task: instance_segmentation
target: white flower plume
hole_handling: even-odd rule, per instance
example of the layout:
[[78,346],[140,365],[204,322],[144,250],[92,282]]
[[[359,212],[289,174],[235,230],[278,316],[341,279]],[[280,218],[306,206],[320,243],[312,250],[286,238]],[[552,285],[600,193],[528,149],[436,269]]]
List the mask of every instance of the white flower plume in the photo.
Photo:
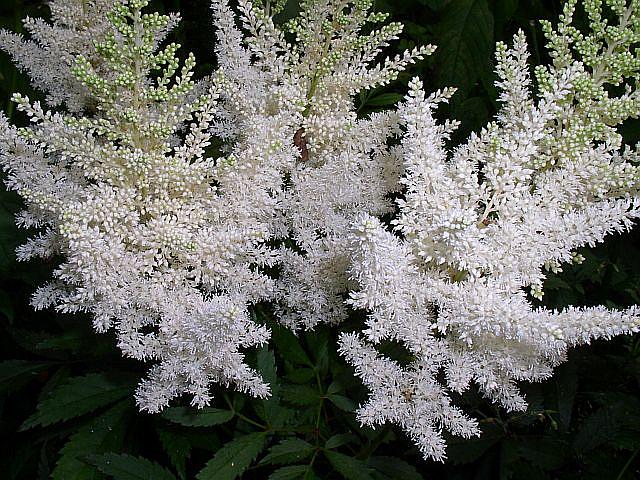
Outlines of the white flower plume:
[[[449,392],[465,392],[473,381],[485,396],[509,410],[524,410],[527,405],[515,382],[548,379],[554,367],[564,360],[567,347],[640,330],[640,312],[637,307],[615,312],[602,307],[585,308],[571,307],[557,312],[534,306],[526,292],[541,298],[546,270],[560,270],[562,263],[579,260],[575,249],[600,242],[610,233],[628,230],[640,214],[639,173],[630,148],[620,151],[621,140],[613,127],[624,119],[640,114],[640,97],[629,89],[621,97],[609,98],[604,84],[620,78],[622,66],[613,57],[629,46],[610,42],[610,56],[602,56],[593,66],[573,58],[557,58],[551,67],[538,70],[540,88],[535,98],[531,86],[525,37],[519,32],[511,49],[498,44],[498,84],[502,105],[496,121],[450,153],[444,147],[453,124],[437,124],[433,112],[439,101],[446,101],[450,91],[426,95],[420,81],[414,80],[399,113],[404,132],[400,149],[405,171],[401,181],[405,188],[392,230],[366,214],[353,224],[351,274],[359,287],[351,295],[351,305],[371,312],[361,335],[343,334],[339,348],[371,391],[371,398],[358,412],[363,423],[396,422],[406,429],[426,456],[442,460],[445,455],[442,428],[463,436],[478,434],[477,426],[472,419],[449,412]],[[381,357],[374,348],[385,340],[399,341],[415,360],[403,366]],[[621,29],[639,29],[635,3],[620,13]],[[559,36],[546,27],[556,49],[573,38]],[[569,3],[559,30],[567,31],[574,3]],[[433,410],[428,414],[415,414],[426,402]],[[594,34],[584,42],[608,42]]]
[[[341,334],[339,349],[372,393],[357,413],[363,424],[396,423],[406,430],[427,458],[445,459],[444,430],[464,438],[480,434],[477,422],[454,404],[452,393],[462,393],[475,384],[483,395],[511,411],[527,408],[516,382],[548,379],[571,346],[640,330],[640,311],[573,306],[556,312],[535,305],[543,295],[545,272],[582,259],[576,249],[601,242],[609,234],[630,229],[640,214],[637,150],[623,145],[616,126],[640,113],[640,97],[629,81],[640,76],[640,62],[633,55],[640,39],[640,4],[619,2],[584,2],[591,29],[582,31],[571,24],[576,1],[569,0],[557,27],[543,23],[553,63],[536,67],[533,87],[524,33],[517,33],[511,48],[498,43],[497,68],[500,109],[494,121],[453,150],[446,147],[457,122],[436,120],[434,110],[453,95],[453,88],[429,94],[417,78],[398,107],[360,118],[352,100],[359,91],[389,84],[409,65],[434,51],[427,45],[384,60],[381,52],[400,35],[403,27],[371,11],[372,0],[302,0],[300,14],[281,28],[271,19],[284,3],[238,0],[235,13],[226,0],[212,0],[218,70],[197,85],[193,79],[194,57],[177,60],[178,44],[162,42],[178,17],[143,12],[147,0],[51,0],[52,24],[29,19],[24,23],[31,39],[0,31],[0,43],[47,96],[49,110],[17,93],[13,98],[32,126],[18,129],[0,116],[0,159],[9,189],[17,191],[27,203],[17,223],[40,232],[17,251],[20,260],[50,256],[62,259],[51,281],[34,294],[33,306],[91,314],[96,331],[115,330],[123,355],[154,363],[137,392],[139,407],[156,413],[184,392],[200,407],[210,403],[213,382],[264,398],[270,387],[244,362],[244,349],[267,343],[270,331],[252,320],[252,305],[271,301],[281,323],[293,329],[310,329],[322,322],[339,325],[355,307],[368,313],[361,332]],[[385,341],[399,342],[407,350],[407,362],[384,357]]]

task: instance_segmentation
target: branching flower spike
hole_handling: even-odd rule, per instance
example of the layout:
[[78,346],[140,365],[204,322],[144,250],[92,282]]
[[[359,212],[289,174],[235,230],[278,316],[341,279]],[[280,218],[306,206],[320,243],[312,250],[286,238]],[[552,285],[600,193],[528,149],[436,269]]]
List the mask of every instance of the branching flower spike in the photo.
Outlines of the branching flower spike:
[[[51,111],[19,94],[13,96],[19,110],[32,121],[28,128],[17,128],[0,116],[0,161],[6,172],[6,185],[24,198],[27,207],[18,217],[19,225],[41,231],[18,250],[20,260],[46,256],[62,260],[51,281],[34,293],[33,307],[90,313],[96,331],[115,330],[123,355],[154,363],[136,392],[139,408],[155,413],[186,392],[198,408],[210,404],[214,382],[263,398],[270,394],[269,386],[244,360],[245,349],[268,343],[270,330],[252,319],[252,307],[268,302],[282,324],[298,332],[327,322],[342,329],[338,349],[371,392],[356,414],[365,426],[394,422],[408,433],[426,458],[445,459],[444,431],[467,438],[481,433],[477,421],[452,402],[453,395],[476,387],[485,397],[508,410],[524,410],[528,406],[516,382],[548,379],[572,346],[640,330],[640,310],[573,306],[557,312],[539,306],[547,271],[559,272],[566,262],[581,262],[580,248],[602,242],[608,234],[629,230],[640,215],[638,149],[623,145],[619,124],[640,114],[640,97],[635,84],[640,74],[640,1],[586,0],[582,4],[591,27],[581,30],[572,23],[577,0],[568,0],[558,24],[543,23],[552,64],[531,68],[524,33],[515,35],[512,46],[498,43],[496,55],[500,109],[494,121],[453,149],[446,148],[458,122],[436,120],[436,106],[451,99],[455,86],[429,94],[420,79],[411,80],[407,96],[396,107],[362,118],[353,104],[356,93],[394,82],[407,67],[435,49],[426,45],[382,60],[383,49],[400,36],[403,26],[371,11],[372,0],[302,0],[299,15],[279,27],[273,20],[286,2],[238,0],[236,13],[226,0],[212,0],[218,70],[196,85],[193,76],[195,58],[177,59],[178,44],[163,42],[178,17],[143,12],[147,0],[51,1],[53,25],[27,19],[32,41],[2,31],[0,43],[45,93]],[[383,355],[387,340],[405,347],[405,362]],[[359,332],[347,331],[340,325],[366,314],[366,324]]]
[[[339,348],[371,391],[370,401],[359,410],[361,422],[371,425],[391,421],[400,424],[416,442],[425,456],[442,460],[445,453],[441,430],[466,437],[479,434],[477,424],[450,405],[450,392],[465,392],[473,381],[485,396],[508,410],[524,410],[528,405],[517,389],[518,380],[540,381],[551,376],[553,367],[564,361],[567,347],[640,329],[640,310],[610,311],[603,307],[566,309],[559,312],[533,306],[532,297],[541,298],[546,270],[559,271],[563,263],[581,261],[576,248],[601,242],[607,234],[628,230],[640,214],[639,175],[634,148],[621,148],[621,138],[614,128],[623,121],[640,113],[640,95],[629,87],[618,96],[610,96],[608,88],[638,77],[640,62],[629,54],[640,39],[639,2],[626,7],[611,5],[620,23],[606,26],[598,2],[585,3],[593,32],[584,35],[570,25],[575,2],[568,2],[557,31],[545,24],[554,63],[537,69],[539,89],[532,89],[524,33],[515,35],[513,48],[497,45],[497,85],[502,106],[495,121],[450,153],[443,147],[453,125],[437,123],[432,113],[439,102],[447,101],[450,91],[427,95],[418,79],[411,83],[410,92],[398,110],[404,130],[399,155],[403,160],[405,193],[391,231],[374,218],[364,215],[353,225],[351,274],[361,287],[351,293],[351,305],[371,312],[362,334],[342,334]],[[416,360],[402,366],[376,352],[375,346],[384,340],[400,341]]]

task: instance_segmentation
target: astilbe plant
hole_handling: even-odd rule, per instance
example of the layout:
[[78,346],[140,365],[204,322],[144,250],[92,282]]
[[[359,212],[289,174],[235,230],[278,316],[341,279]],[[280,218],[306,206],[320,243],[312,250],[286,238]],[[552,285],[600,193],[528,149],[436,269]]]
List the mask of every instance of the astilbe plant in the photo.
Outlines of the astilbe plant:
[[[52,306],[63,312],[90,312],[97,331],[115,329],[123,355],[155,363],[137,390],[139,408],[156,413],[181,393],[190,393],[195,406],[209,405],[214,381],[263,398],[270,388],[244,361],[243,349],[268,342],[269,330],[251,320],[251,305],[271,301],[279,321],[292,329],[309,329],[322,322],[339,324],[356,308],[368,313],[364,331],[340,335],[339,349],[372,393],[357,415],[363,424],[397,423],[407,431],[426,458],[444,459],[443,430],[466,437],[480,434],[477,422],[452,403],[451,392],[465,392],[473,381],[486,397],[512,411],[527,407],[516,381],[548,379],[570,346],[639,330],[639,310],[611,311],[601,307],[550,311],[534,305],[543,293],[545,272],[581,260],[576,248],[602,241],[607,234],[628,229],[640,213],[635,149],[624,147],[615,126],[640,113],[640,98],[630,84],[640,71],[634,50],[640,40],[640,2],[584,2],[592,30],[584,33],[571,25],[576,2],[568,1],[558,26],[544,25],[553,62],[531,80],[524,34],[515,35],[513,46],[497,45],[497,69],[501,108],[495,121],[453,150],[446,147],[456,122],[438,123],[433,111],[454,93],[450,88],[428,95],[417,78],[410,83],[408,96],[395,108],[359,119],[352,98],[361,90],[386,85],[411,63],[434,51],[428,45],[376,64],[381,51],[403,31],[398,23],[372,28],[387,16],[371,12],[372,1],[305,0],[299,15],[280,28],[271,18],[283,5],[239,0],[236,15],[225,0],[213,0],[218,70],[197,85],[192,80],[193,56],[179,70],[178,45],[159,46],[178,18],[142,12],[145,0],[115,0],[90,3],[58,0],[52,4],[54,25],[26,22],[40,47],[3,32],[1,42],[47,93],[50,105],[66,105],[69,113],[49,111],[17,93],[14,99],[33,125],[18,129],[1,117],[0,144],[7,186],[21,194],[28,208],[18,216],[19,225],[42,231],[17,251],[20,259],[61,256],[53,281],[37,290],[32,302],[37,309]],[[399,342],[412,357],[406,365],[386,357],[377,347],[387,341]],[[51,51],[55,38],[59,62],[44,65],[41,57]]]
[[[358,411],[366,425],[392,421],[404,426],[426,456],[443,459],[445,446],[440,431],[466,436],[479,434],[477,423],[450,404],[449,392],[465,392],[474,381],[482,394],[511,411],[524,410],[528,404],[517,390],[516,381],[547,379],[571,346],[638,330],[640,323],[638,307],[613,312],[603,307],[550,310],[534,306],[531,296],[541,298],[545,270],[560,271],[562,263],[581,261],[576,248],[601,242],[608,233],[629,229],[640,214],[638,189],[640,178],[633,148],[620,151],[621,139],[614,126],[640,113],[640,96],[630,88],[615,96],[607,88],[637,78],[640,63],[630,52],[640,39],[640,3],[610,5],[620,23],[605,24],[599,2],[584,3],[593,31],[584,35],[570,25],[576,2],[569,1],[556,31],[544,24],[554,63],[537,69],[537,89],[532,88],[524,33],[517,33],[511,50],[499,43],[497,50],[497,85],[502,105],[495,122],[449,153],[444,145],[455,124],[438,124],[432,114],[438,103],[447,100],[450,91],[426,95],[419,80],[412,81],[408,97],[398,108],[404,130],[400,147],[405,172],[401,180],[407,194],[398,202],[399,215],[393,220],[393,234],[375,219],[364,215],[354,229],[351,271],[361,287],[351,294],[350,304],[370,312],[363,335],[342,334],[339,348],[373,392],[370,401]],[[384,340],[401,342],[415,359],[403,366],[377,353],[374,346]]]
[[205,405],[210,401],[209,385],[214,380],[260,396],[268,395],[268,386],[244,363],[241,348],[267,342],[268,331],[250,320],[247,304],[269,297],[274,282],[255,268],[272,262],[273,255],[261,244],[270,237],[269,223],[272,213],[270,190],[278,187],[282,177],[267,153],[272,125],[255,123],[258,132],[236,146],[247,160],[240,170],[228,158],[216,160],[205,156],[218,95],[215,84],[202,96],[193,96],[193,57],[189,57],[180,71],[174,43],[155,53],[156,46],[171,17],[140,13],[145,1],[116,2],[108,15],[111,28],[94,46],[102,64],[99,71],[87,57],[78,56],[70,72],[89,92],[96,105],[96,115],[53,113],[17,94],[14,98],[20,111],[26,112],[34,127],[15,129],[2,118],[3,162],[8,172],[7,185],[22,195],[28,207],[18,218],[23,227],[39,227],[44,231],[17,251],[21,261],[37,256],[63,255],[65,261],[54,271],[54,280],[37,291],[32,304],[38,309],[53,305],[61,312],[90,311],[97,331],[115,328],[123,355],[157,362],[137,391],[139,407],[154,412],[167,405],[170,399],[186,391],[192,394],[195,405]]

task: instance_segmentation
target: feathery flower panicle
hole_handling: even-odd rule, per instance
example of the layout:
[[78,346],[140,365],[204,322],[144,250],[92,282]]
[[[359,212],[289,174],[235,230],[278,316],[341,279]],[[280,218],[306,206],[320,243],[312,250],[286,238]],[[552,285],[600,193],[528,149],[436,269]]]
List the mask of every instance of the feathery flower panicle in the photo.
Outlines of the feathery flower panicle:
[[[255,110],[270,108],[286,120],[285,128],[289,129],[288,145],[293,140],[299,150],[296,161],[286,166],[287,187],[283,193],[279,229],[289,239],[279,251],[280,274],[277,282],[279,321],[292,328],[311,328],[321,322],[338,323],[348,316],[343,296],[350,288],[347,272],[349,261],[348,231],[358,212],[380,215],[393,210],[387,195],[398,188],[401,161],[387,142],[389,138],[400,133],[398,115],[392,111],[359,119],[352,99],[361,90],[387,84],[409,65],[434,51],[431,46],[419,47],[398,56],[375,63],[384,48],[400,34],[403,25],[395,23],[372,28],[386,19],[386,15],[371,13],[372,1],[312,0],[300,2],[301,12],[281,30],[258,2],[239,1],[240,21],[247,32],[246,47],[238,47],[242,34],[233,27],[233,16],[225,1],[217,0],[212,3],[219,30],[218,59],[231,89],[222,103],[229,109],[219,133],[228,135],[250,129]],[[362,33],[367,25],[371,33]]]
[[2,117],[2,164],[8,172],[7,186],[23,195],[28,209],[19,216],[22,226],[40,228],[43,232],[18,250],[20,260],[61,254],[65,260],[55,271],[53,281],[37,290],[32,302],[37,309],[52,306],[63,312],[90,312],[97,331],[115,329],[123,355],[156,363],[137,390],[137,401],[143,410],[158,411],[183,392],[193,395],[192,403],[200,407],[210,402],[210,383],[218,382],[258,396],[266,396],[270,389],[244,361],[241,349],[267,342],[269,331],[251,320],[247,306],[273,296],[273,281],[258,271],[260,265],[272,265],[275,256],[261,245],[270,238],[274,179],[262,180],[266,175],[261,166],[269,148],[274,158],[287,148],[265,145],[264,140],[279,135],[267,121],[255,116],[255,136],[238,142],[238,162],[229,157],[213,158],[208,154],[220,88],[226,80],[217,75],[207,94],[193,95],[193,56],[189,56],[182,67],[175,55],[180,45],[170,43],[158,51],[158,45],[175,18],[141,11],[147,0],[121,0],[114,2],[100,40],[93,43],[92,58],[78,54],[70,72],[95,103],[95,115],[53,113],[17,93],[14,97],[19,109],[29,117],[33,126],[16,130]]
[[[546,270],[560,271],[563,263],[580,260],[576,248],[601,242],[607,234],[628,230],[640,215],[639,176],[634,150],[623,146],[615,126],[640,113],[640,95],[629,87],[620,96],[611,96],[606,87],[638,78],[640,62],[629,53],[640,42],[640,2],[626,6],[608,1],[620,24],[607,25],[600,1],[584,3],[592,31],[584,34],[570,24],[576,1],[569,1],[556,31],[547,22],[544,26],[554,62],[548,67],[537,67],[538,90],[532,90],[524,33],[516,34],[512,48],[497,44],[497,82],[502,106],[495,121],[450,153],[444,146],[453,124],[439,124],[432,115],[436,105],[451,96],[449,91],[427,95],[418,79],[411,82],[409,94],[397,110],[404,130],[399,154],[404,162],[404,197],[398,201],[399,214],[392,224],[395,234],[371,216],[363,215],[353,224],[351,274],[360,287],[351,294],[350,304],[369,311],[366,330],[359,334],[342,334],[340,349],[372,392],[369,400],[358,412],[363,424],[397,422],[411,435],[425,456],[441,460],[446,456],[441,430],[464,436],[478,435],[477,422],[451,409],[449,392],[465,392],[473,381],[487,398],[510,410],[525,410],[526,404],[515,383],[521,380],[538,381],[549,377],[571,346],[640,330],[640,312],[636,306],[623,311],[610,311],[603,307],[584,308],[570,307],[558,312],[535,306],[526,294],[541,298]],[[386,339],[401,342],[414,360],[403,366],[384,358],[374,347]]]
[[[175,43],[159,47],[178,17],[141,12],[148,0],[51,1],[53,26],[38,20],[25,21],[33,41],[0,32],[0,42],[48,96],[50,106],[66,105],[68,112],[48,110],[17,93],[13,99],[32,122],[29,128],[16,128],[0,115],[0,163],[7,172],[6,185],[24,198],[27,207],[18,217],[19,225],[41,231],[17,250],[19,259],[63,257],[51,281],[34,294],[33,307],[91,313],[96,331],[115,329],[123,355],[155,363],[136,393],[140,408],[154,413],[185,392],[199,408],[211,402],[210,385],[217,382],[264,398],[270,387],[244,362],[243,349],[268,342],[269,330],[251,320],[251,305],[265,300],[274,303],[279,321],[293,330],[344,321],[352,308],[369,312],[364,330],[340,335],[339,350],[372,393],[358,411],[359,421],[371,427],[388,421],[402,426],[427,458],[445,459],[444,430],[463,437],[479,436],[478,424],[452,402],[451,394],[466,392],[474,382],[482,394],[510,411],[527,408],[516,382],[548,379],[571,346],[640,330],[640,310],[570,307],[558,312],[535,306],[532,297],[542,297],[546,271],[560,271],[564,263],[581,261],[576,249],[602,241],[607,234],[628,230],[640,215],[639,174],[636,150],[622,145],[616,126],[640,113],[640,96],[630,83],[639,77],[640,2],[585,0],[583,5],[592,28],[584,32],[571,25],[577,0],[569,0],[557,26],[543,23],[553,63],[536,67],[533,87],[524,33],[515,35],[512,48],[498,43],[496,56],[500,110],[495,120],[452,151],[445,148],[456,121],[437,122],[433,110],[452,96],[453,88],[427,94],[420,80],[411,81],[406,99],[396,108],[359,119],[352,99],[359,91],[389,84],[409,65],[434,51],[429,45],[378,61],[385,47],[399,36],[403,27],[371,11],[372,0],[302,0],[300,14],[281,28],[271,19],[285,3],[238,0],[236,14],[225,0],[212,0],[216,37],[217,72],[197,85],[193,79],[194,57],[190,55],[181,68]],[[404,345],[410,359],[403,363],[381,354],[385,340]]]

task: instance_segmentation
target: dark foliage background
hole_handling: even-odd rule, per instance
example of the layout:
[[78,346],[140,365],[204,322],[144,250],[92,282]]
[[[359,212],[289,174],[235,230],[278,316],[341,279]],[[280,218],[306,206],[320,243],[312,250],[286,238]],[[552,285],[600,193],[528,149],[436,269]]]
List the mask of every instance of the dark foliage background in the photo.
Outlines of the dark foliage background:
[[[324,327],[297,337],[275,325],[266,306],[255,310],[256,319],[273,327],[273,338],[268,347],[248,355],[273,386],[274,396],[265,402],[219,389],[214,406],[199,412],[188,408],[188,399],[157,416],[137,413],[131,393],[146,367],[122,358],[111,335],[94,335],[85,317],[33,312],[28,304],[31,291],[49,275],[54,265],[16,262],[13,250],[26,236],[13,226],[13,215],[21,205],[16,195],[0,192],[0,398],[0,478],[82,480],[105,478],[121,480],[218,479],[341,479],[353,480],[484,479],[640,479],[640,336],[619,338],[572,351],[566,364],[547,383],[523,385],[530,404],[528,412],[509,416],[472,393],[460,400],[468,412],[479,418],[485,435],[475,441],[450,440],[446,464],[425,462],[400,429],[387,427],[374,430],[358,427],[352,411],[367,394],[335,352],[335,331]],[[537,18],[556,19],[561,6],[556,0],[377,0],[377,7],[406,24],[406,35],[394,48],[401,49],[424,43],[438,44],[438,52],[386,89],[363,92],[356,100],[361,115],[398,101],[411,75],[420,74],[432,89],[450,84],[460,88],[451,104],[440,112],[463,121],[458,139],[479,128],[495,113],[492,54],[495,41],[508,40],[519,29],[526,31],[535,63],[547,61]],[[582,251],[587,261],[547,280],[546,306],[606,304],[617,308],[640,302],[640,241],[637,227],[634,232],[610,238],[606,245]],[[183,22],[174,35],[184,48],[197,54],[201,76],[213,69],[212,48],[213,36],[207,0],[155,0],[153,9],[182,12]],[[19,32],[23,16],[47,16],[41,0],[4,0],[0,4],[0,26]],[[0,100],[8,117],[15,111],[8,99],[13,90],[37,95],[3,53],[0,57]],[[637,121],[622,126],[626,142],[635,143],[640,135]],[[290,2],[283,18],[295,11],[295,2]]]

